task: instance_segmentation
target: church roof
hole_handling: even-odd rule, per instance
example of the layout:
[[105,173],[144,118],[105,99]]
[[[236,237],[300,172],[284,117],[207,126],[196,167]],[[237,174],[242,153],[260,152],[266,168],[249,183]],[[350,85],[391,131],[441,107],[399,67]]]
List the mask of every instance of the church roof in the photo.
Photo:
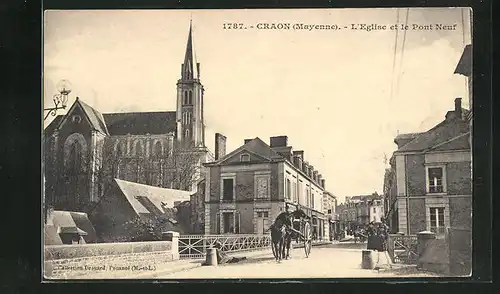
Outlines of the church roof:
[[[93,108],[84,103],[80,100],[80,104],[84,110],[86,112],[93,127],[104,134],[112,135],[125,135],[129,134],[134,135],[159,134],[176,133],[176,111],[156,112],[144,112],[122,113],[107,113],[101,114]],[[52,134],[66,115],[58,115],[45,129],[45,134]]]
[[199,79],[199,70],[194,48],[192,33],[192,23],[190,23],[190,25],[186,49],[184,61],[182,68],[183,69],[182,74],[182,78],[185,79]]
[[133,135],[156,134],[166,134],[171,132],[176,133],[176,111],[167,111],[165,112],[144,112],[122,113],[107,113],[103,114],[106,125],[110,135],[124,135],[129,134]]
[[80,103],[81,106],[88,117],[90,121],[92,126],[98,131],[104,134],[109,134],[102,114],[98,111],[84,102],[77,98],[77,103]]

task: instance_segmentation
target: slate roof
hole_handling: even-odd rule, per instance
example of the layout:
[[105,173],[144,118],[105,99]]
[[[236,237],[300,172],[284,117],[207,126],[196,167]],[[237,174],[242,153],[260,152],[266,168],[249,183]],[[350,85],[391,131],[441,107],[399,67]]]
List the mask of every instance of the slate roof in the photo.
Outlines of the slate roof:
[[104,134],[109,134],[102,114],[90,106],[79,99],[78,98],[76,103],[79,103],[83,109],[90,121],[92,126],[98,131]]
[[61,233],[80,233],[84,238],[86,243],[92,243],[96,242],[96,234],[93,226],[88,218],[86,213],[75,212],[65,211],[52,211],[47,219],[47,226],[56,228],[58,234]]
[[176,201],[185,201],[190,200],[190,196],[192,192],[157,187],[141,184],[126,181],[118,179],[114,179],[122,193],[138,215],[156,215],[165,213],[165,207],[173,208]]
[[51,225],[45,225],[44,228],[44,245],[63,245],[63,243],[59,235],[57,226]]
[[423,133],[403,133],[405,134],[400,134],[396,136],[395,140],[398,140],[413,139],[418,136],[422,134]]
[[130,134],[134,135],[153,134],[166,134],[172,132],[176,132],[176,111],[168,111],[166,112],[145,112],[123,113],[106,113],[103,115],[110,135],[123,135]]
[[468,77],[472,75],[472,47],[470,44],[465,46],[463,53],[458,63],[454,73],[457,74],[461,74]]
[[57,115],[51,122],[44,130],[44,133],[47,134],[52,134],[55,130],[59,124],[65,116],[66,115]]
[[[78,98],[72,108],[78,103],[82,108],[87,116],[93,128],[104,134],[111,135],[125,135],[129,134],[134,135],[159,134],[176,133],[176,111],[154,112],[140,112],[118,113],[106,113],[102,114],[98,111]],[[59,115],[45,128],[44,133],[48,135],[52,134],[66,116],[67,115]]]
[[215,162],[208,164],[218,164],[230,158],[244,150],[248,151],[252,153],[265,159],[270,161],[274,159],[285,159],[280,154],[275,151],[267,144],[260,139],[261,138],[256,137],[245,144],[241,146],[235,150],[224,156]]
[[[441,145],[442,143],[451,141],[456,137],[463,135],[470,131],[470,126],[464,120],[458,119],[446,119],[428,131],[421,134],[411,141],[397,150],[396,153],[403,152],[414,152],[427,151],[438,145]],[[443,150],[444,146],[441,146],[439,150]],[[455,147],[457,146],[450,146],[447,148]],[[457,150],[455,149],[448,149],[451,150]]]

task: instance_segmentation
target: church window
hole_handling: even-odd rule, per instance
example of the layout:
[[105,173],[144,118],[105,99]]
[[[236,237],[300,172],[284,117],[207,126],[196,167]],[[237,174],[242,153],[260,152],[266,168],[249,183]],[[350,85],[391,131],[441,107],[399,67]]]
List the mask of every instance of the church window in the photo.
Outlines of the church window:
[[161,156],[162,152],[162,147],[160,142],[158,140],[155,144],[155,147],[154,152],[156,156]]
[[189,129],[186,129],[185,132],[185,138],[189,138],[190,134]]
[[183,100],[183,104],[186,104],[184,105],[188,104],[188,92],[186,91],[184,91]]
[[191,105],[192,105],[192,91],[189,91],[188,94],[188,104]]
[[74,141],[71,145],[70,150],[69,163],[69,167],[73,172],[77,172],[80,170],[81,166],[81,147],[78,141]]
[[81,116],[77,115],[73,115],[75,116],[72,116],[72,122],[76,123],[80,123],[82,119],[81,120]]
[[141,142],[136,142],[135,151],[136,156],[138,157],[142,155],[142,147],[140,143]]

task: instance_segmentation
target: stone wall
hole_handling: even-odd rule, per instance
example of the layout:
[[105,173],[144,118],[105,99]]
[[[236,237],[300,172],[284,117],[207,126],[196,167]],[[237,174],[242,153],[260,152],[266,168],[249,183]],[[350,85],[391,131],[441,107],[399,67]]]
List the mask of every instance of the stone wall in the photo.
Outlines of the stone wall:
[[442,274],[447,275],[450,273],[449,269],[450,265],[449,254],[449,248],[448,244],[445,239],[432,239],[427,242],[418,259],[418,264],[421,269]]
[[75,245],[61,245],[45,246],[44,251],[44,277],[50,279],[69,279],[100,275],[105,278],[121,274],[125,275],[131,272],[135,272],[154,271],[159,264],[179,259],[178,246],[178,233],[174,233],[173,237],[169,236],[171,241],[143,242],[115,243],[87,244]]

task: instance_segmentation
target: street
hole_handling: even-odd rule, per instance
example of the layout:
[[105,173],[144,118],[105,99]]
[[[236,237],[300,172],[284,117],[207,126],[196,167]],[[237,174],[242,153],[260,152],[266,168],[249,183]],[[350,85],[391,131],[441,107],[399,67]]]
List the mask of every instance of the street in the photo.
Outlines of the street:
[[[361,251],[367,244],[359,244],[349,243],[347,244],[335,244],[313,247],[309,258],[306,259],[303,248],[298,248],[293,250],[291,259],[277,262],[272,255],[271,250],[260,251],[263,254],[246,253],[249,257],[245,260],[234,264],[227,264],[216,266],[202,266],[182,271],[166,273],[165,274],[157,273],[145,278],[166,279],[219,279],[224,278],[229,279],[252,278],[344,278],[365,277],[369,278],[384,277],[433,277],[437,276],[427,273],[419,272],[413,268],[403,267],[395,265],[393,270],[384,270],[380,271],[361,269]],[[380,264],[384,264],[383,254],[379,255],[381,260]],[[245,256],[244,252],[237,256]]]

